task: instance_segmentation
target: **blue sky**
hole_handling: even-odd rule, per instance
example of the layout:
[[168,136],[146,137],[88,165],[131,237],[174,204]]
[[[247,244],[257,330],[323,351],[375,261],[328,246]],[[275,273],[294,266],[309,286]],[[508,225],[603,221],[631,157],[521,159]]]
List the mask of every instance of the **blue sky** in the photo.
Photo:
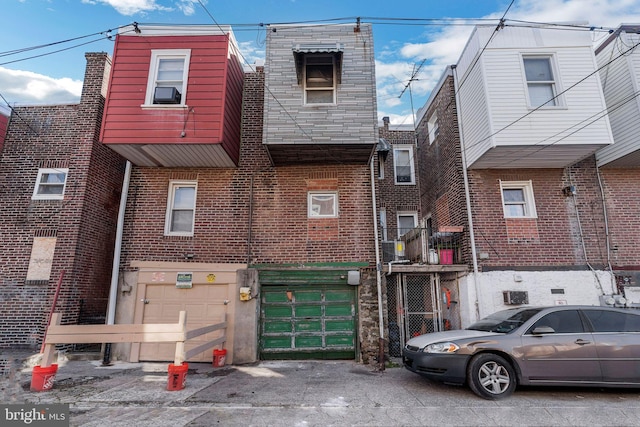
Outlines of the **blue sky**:
[[[425,102],[447,65],[456,62],[472,29],[472,20],[487,19],[495,22],[507,12],[505,19],[539,22],[583,22],[595,27],[614,28],[623,23],[640,23],[640,0],[515,0],[512,5],[510,0],[398,0],[394,1],[362,0],[327,0],[320,2],[304,0],[2,0],[4,24],[0,55],[0,105],[48,104],[78,102],[85,66],[84,53],[102,51],[112,54],[114,42],[107,38],[109,28],[115,35],[117,27],[135,22],[161,24],[231,24],[245,58],[251,63],[264,57],[264,28],[261,24],[330,21],[335,22],[355,22],[356,17],[373,24],[379,117],[389,116],[394,124],[412,125],[412,116]],[[68,42],[17,53],[13,51],[65,41]],[[404,90],[415,71],[425,59],[409,90]],[[594,45],[606,35],[600,31],[593,31]],[[63,51],[41,56],[59,50]]]

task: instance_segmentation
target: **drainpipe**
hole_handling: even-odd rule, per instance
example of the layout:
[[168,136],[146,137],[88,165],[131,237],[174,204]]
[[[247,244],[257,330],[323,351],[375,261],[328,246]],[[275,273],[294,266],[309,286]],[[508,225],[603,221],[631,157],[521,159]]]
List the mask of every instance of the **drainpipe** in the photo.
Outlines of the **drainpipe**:
[[[112,270],[111,283],[108,303],[107,318],[106,325],[113,325],[115,321],[117,293],[119,279],[119,275],[121,251],[125,212],[131,173],[131,163],[127,160],[126,165],[125,174],[123,182],[117,223],[116,238]],[[110,365],[111,361],[111,343],[106,343],[102,365]]]
[[461,104],[459,98],[457,71],[457,65],[450,65],[453,71],[455,99],[458,118],[458,125],[461,153],[466,205],[469,228],[469,234],[472,257],[474,275],[473,276],[474,286],[476,294],[475,304],[476,312],[476,318],[480,319],[479,296],[478,273],[479,272],[477,258],[472,214],[471,207],[469,183],[468,179],[466,157],[466,151],[464,141],[463,130],[461,116]]
[[380,258],[380,252],[378,234],[378,223],[376,203],[375,179],[374,166],[374,157],[372,156],[370,163],[371,186],[373,219],[374,227],[374,237],[376,261],[376,276],[378,299],[379,331],[379,354],[378,358],[380,365],[379,369],[383,371],[385,369],[384,348],[384,321],[382,299],[382,293],[381,274],[382,266]]

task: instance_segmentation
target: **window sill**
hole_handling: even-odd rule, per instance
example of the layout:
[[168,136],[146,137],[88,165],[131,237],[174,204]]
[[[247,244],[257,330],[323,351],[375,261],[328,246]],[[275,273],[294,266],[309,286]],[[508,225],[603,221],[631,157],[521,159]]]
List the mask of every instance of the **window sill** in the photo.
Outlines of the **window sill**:
[[177,109],[175,110],[182,109],[189,109],[188,105],[184,104],[142,104],[139,106],[143,109]]

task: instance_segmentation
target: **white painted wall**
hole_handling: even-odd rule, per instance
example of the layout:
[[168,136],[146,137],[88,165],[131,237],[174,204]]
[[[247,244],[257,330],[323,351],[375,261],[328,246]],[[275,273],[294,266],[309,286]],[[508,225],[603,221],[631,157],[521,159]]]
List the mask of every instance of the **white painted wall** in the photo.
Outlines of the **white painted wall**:
[[[528,291],[529,306],[548,306],[564,303],[572,305],[600,305],[599,297],[604,294],[610,295],[614,292],[615,288],[611,272],[603,271],[592,272],[588,271],[495,271],[480,273],[476,276],[470,274],[459,279],[459,299],[462,328],[467,327],[478,319],[500,310],[516,307],[512,305],[505,305],[503,299],[503,291]],[[550,289],[563,289],[565,294],[552,294]],[[477,299],[477,311],[476,308],[476,295]]]

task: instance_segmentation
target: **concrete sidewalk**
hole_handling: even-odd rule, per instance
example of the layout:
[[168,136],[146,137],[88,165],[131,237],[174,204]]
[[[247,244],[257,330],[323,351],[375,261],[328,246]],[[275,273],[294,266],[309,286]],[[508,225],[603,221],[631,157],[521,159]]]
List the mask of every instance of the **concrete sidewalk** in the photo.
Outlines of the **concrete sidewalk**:
[[168,363],[116,363],[104,368],[98,360],[61,361],[52,391],[29,392],[31,374],[28,366],[0,380],[0,393],[3,403],[22,403],[37,404],[68,403],[70,407],[70,426],[213,426],[391,426],[414,425],[463,426],[579,426],[592,425],[613,426],[640,425],[640,397],[637,390],[622,390],[535,388],[518,389],[511,399],[494,402],[478,398],[466,388],[433,383],[400,367],[393,367],[379,373],[374,367],[349,361],[304,361],[264,362],[249,366],[227,366],[215,369],[211,364],[189,364],[185,389],[178,391],[167,391]]

